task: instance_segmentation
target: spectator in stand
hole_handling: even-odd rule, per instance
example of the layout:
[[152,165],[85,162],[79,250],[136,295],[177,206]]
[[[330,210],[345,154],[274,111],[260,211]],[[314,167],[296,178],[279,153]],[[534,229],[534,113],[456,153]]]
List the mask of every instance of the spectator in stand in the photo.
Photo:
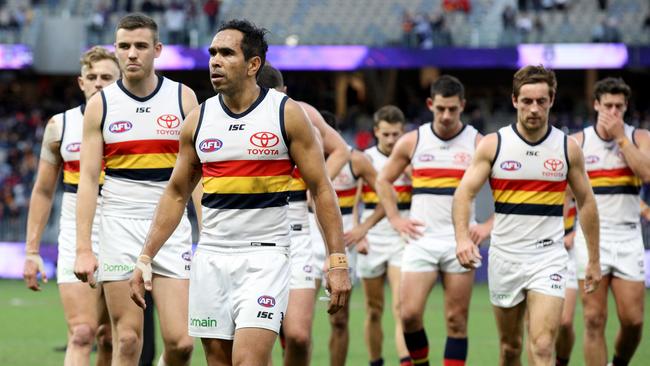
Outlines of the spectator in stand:
[[220,6],[220,0],[207,0],[204,5],[203,10],[206,15],[208,19],[209,28],[209,32],[213,32],[216,28],[217,23],[219,14]]
[[166,26],[168,33],[168,44],[176,45],[185,43],[185,32],[186,14],[182,1],[174,0],[166,10],[164,16]]
[[432,41],[433,39],[433,45],[437,47],[442,47],[451,46],[453,42],[451,33],[446,24],[445,18],[443,13],[438,12],[431,18],[430,25],[433,32]]
[[470,0],[443,0],[443,9],[448,12],[455,11],[461,11],[467,13],[465,14],[470,14],[471,8]]
[[417,44],[414,33],[414,21],[409,11],[404,10],[402,14],[402,46],[409,47],[415,47]]
[[607,17],[598,25],[594,29],[592,33],[592,42],[611,43],[617,43],[622,42],[622,38],[617,19],[613,17]]
[[433,47],[433,33],[429,22],[428,17],[424,12],[420,14],[416,15],[415,20],[414,32],[417,38],[417,42],[419,47],[425,49],[429,49]]
[[519,43],[529,43],[529,36],[532,31],[533,26],[533,22],[531,17],[528,12],[521,12],[517,18],[516,24],[516,28],[519,39]]
[[502,28],[503,28],[501,40],[501,45],[503,46],[514,45],[516,42],[516,29],[517,15],[515,9],[511,5],[507,5],[504,9],[501,15],[502,21]]

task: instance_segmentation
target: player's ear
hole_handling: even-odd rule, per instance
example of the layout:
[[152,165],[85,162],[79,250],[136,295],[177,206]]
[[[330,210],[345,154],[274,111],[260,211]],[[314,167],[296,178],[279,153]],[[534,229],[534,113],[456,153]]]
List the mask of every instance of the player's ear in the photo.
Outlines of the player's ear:
[[252,56],[248,62],[248,75],[256,75],[258,71],[261,67],[262,66],[261,59],[259,56]]

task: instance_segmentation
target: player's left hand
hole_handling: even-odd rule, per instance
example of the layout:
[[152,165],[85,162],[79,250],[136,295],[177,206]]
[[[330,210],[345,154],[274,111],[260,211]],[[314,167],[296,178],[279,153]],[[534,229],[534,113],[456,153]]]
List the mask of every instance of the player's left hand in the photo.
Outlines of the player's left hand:
[[367,238],[364,237],[364,238],[359,241],[356,246],[356,250],[359,254],[366,255],[368,254],[369,250],[369,244]]
[[489,237],[492,227],[489,223],[480,223],[470,226],[470,237],[473,243],[477,245],[481,243],[487,238]]
[[353,228],[344,234],[343,238],[345,246],[351,246],[358,243],[366,237],[367,231],[362,225],[358,225]]
[[135,267],[131,277],[129,280],[130,294],[131,299],[140,307],[145,310],[146,304],[144,297],[146,291],[152,291],[152,270],[151,263],[152,259],[146,255],[140,255],[135,265]]
[[608,135],[615,140],[625,137],[624,122],[621,116],[617,116],[609,111],[603,110],[598,113],[598,119],[597,123],[602,125],[606,130]]
[[602,278],[600,265],[600,261],[588,261],[585,271],[584,289],[587,294],[591,293],[596,291]]
[[42,277],[42,282],[47,283],[48,281],[44,266],[43,260],[39,254],[27,254],[25,259],[23,276],[26,284],[28,288],[34,291],[40,291],[41,289],[38,283],[38,274],[40,273]]
[[479,251],[478,247],[470,238],[465,240],[457,242],[456,251],[456,256],[460,263],[463,267],[473,269],[478,267],[482,258]]
[[327,270],[327,289],[330,294],[330,301],[328,307],[328,313],[333,314],[343,308],[347,302],[351,291],[351,285],[348,268],[336,268]]

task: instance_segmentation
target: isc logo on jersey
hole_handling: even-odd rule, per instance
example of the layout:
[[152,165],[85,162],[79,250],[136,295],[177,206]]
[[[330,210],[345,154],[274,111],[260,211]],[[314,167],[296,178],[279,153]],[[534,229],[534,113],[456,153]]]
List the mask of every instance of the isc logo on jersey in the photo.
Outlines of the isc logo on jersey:
[[247,150],[249,155],[261,155],[265,156],[278,155],[280,150],[272,148],[279,144],[279,137],[275,134],[271,132],[264,132],[262,131],[252,134],[249,140],[254,147],[255,148],[248,148]]
[[209,138],[211,139],[206,139],[200,142],[199,145],[199,149],[203,152],[207,153],[214,152],[222,148],[223,144],[221,140],[214,138]]
[[109,131],[112,133],[121,133],[126,132],[132,129],[133,126],[131,122],[127,121],[117,121],[119,122],[114,122],[109,125]]
[[76,142],[77,143],[71,143],[66,146],[66,151],[74,153],[80,151],[80,143]]
[[156,132],[159,135],[180,135],[180,131],[178,128],[180,125],[180,119],[176,116],[172,114],[163,114],[157,118],[156,122],[158,126],[162,127],[162,129],[157,129]]

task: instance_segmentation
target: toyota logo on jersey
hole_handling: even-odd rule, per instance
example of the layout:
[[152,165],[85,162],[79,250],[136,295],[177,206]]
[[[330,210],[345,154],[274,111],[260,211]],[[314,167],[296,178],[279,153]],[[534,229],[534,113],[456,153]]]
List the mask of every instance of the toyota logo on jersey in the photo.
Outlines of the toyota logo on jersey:
[[168,129],[173,129],[179,126],[180,124],[180,119],[176,116],[172,114],[165,114],[160,116],[159,116],[156,121],[159,126]]
[[547,159],[544,163],[544,167],[548,170],[555,172],[561,170],[564,166],[564,164],[561,160],[557,159]]
[[257,132],[250,137],[250,143],[257,147],[264,148],[268,148],[276,146],[279,142],[278,136],[273,133],[269,132]]

